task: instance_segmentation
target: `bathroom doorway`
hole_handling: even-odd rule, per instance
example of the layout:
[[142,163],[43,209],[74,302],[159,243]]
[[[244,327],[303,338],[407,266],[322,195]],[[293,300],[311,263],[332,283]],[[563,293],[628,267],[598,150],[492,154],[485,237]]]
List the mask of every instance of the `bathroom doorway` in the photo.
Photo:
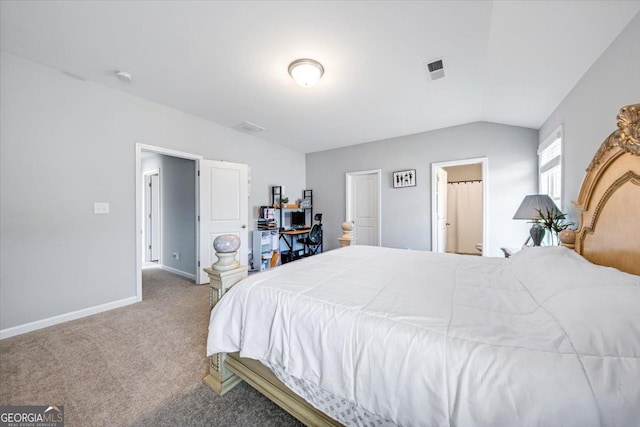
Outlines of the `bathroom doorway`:
[[483,255],[487,246],[486,219],[487,158],[477,158],[464,160],[434,163],[432,167],[433,176],[432,195],[433,199],[432,208],[432,245],[433,251],[471,255]]

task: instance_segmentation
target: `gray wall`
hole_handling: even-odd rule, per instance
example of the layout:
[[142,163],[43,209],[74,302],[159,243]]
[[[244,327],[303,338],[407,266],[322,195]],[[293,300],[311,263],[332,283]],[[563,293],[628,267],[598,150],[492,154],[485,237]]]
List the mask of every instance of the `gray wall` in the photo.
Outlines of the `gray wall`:
[[[368,143],[339,149],[307,154],[307,185],[314,190],[314,212],[324,212],[325,245],[327,249],[335,248],[346,213],[345,173],[363,170],[382,169],[381,199],[382,203],[382,246],[427,250],[431,250],[431,163],[482,157],[488,157],[488,174],[485,178],[488,184],[488,256],[501,256],[500,246],[519,247],[527,237],[530,226],[524,222],[511,220],[524,196],[535,192],[537,187],[537,159],[536,152],[538,137],[537,130],[482,122],[478,122],[434,131]],[[391,172],[404,169],[416,169],[417,186],[408,188],[392,189]]]
[[[146,153],[141,163],[143,173],[156,169],[160,169],[160,191],[162,235],[161,241],[163,265],[195,276],[196,254],[196,206],[195,181],[196,161],[152,153]],[[172,254],[177,251],[180,257],[176,260]]]
[[[135,143],[142,143],[202,155],[206,158],[249,164],[252,174],[250,212],[256,215],[258,206],[269,203],[269,185],[284,184],[290,194],[300,194],[305,185],[305,155],[288,148],[228,129],[211,122],[121,92],[69,77],[61,72],[3,52],[0,56],[0,198],[0,330],[132,297],[136,294],[135,265]],[[93,215],[93,205],[95,201],[111,203],[111,214]]]
[[573,89],[545,122],[539,132],[540,142],[544,141],[558,126],[562,125],[564,133],[563,180],[563,209],[569,212],[572,221],[577,223],[579,219],[571,201],[576,199],[587,167],[600,145],[609,134],[617,129],[616,116],[622,106],[640,102],[640,14],[637,14],[627,27],[593,65]]
[[[233,131],[196,117],[72,77],[3,52],[0,56],[0,312],[0,330],[135,296],[135,179],[134,144],[138,142],[250,165],[252,177],[250,208],[255,220],[258,206],[269,203],[269,185],[285,185],[291,197],[305,188],[305,156],[293,150]],[[430,163],[484,156],[489,156],[489,220],[490,254],[498,255],[498,246],[520,246],[529,226],[510,219],[523,196],[536,190],[536,131],[486,123],[475,123],[446,129],[307,155],[307,187],[314,190],[314,212],[324,212],[325,242],[330,249],[336,246],[345,212],[345,172],[380,168],[384,171],[382,195],[383,245],[421,249],[430,249]],[[637,42],[640,38],[640,14],[597,61],[540,129],[539,140],[544,140],[558,125],[563,124],[565,137],[564,208],[576,197],[585,169],[600,143],[615,129],[615,116],[623,105],[640,102],[640,57],[637,53]],[[418,187],[393,190],[390,184],[391,171],[416,167],[418,175]],[[111,202],[111,215],[94,215],[92,211],[94,201]]]

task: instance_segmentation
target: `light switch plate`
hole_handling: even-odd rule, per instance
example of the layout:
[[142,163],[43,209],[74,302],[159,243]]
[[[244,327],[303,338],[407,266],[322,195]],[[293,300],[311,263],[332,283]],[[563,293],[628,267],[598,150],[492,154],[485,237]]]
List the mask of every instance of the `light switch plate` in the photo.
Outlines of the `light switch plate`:
[[110,211],[110,206],[108,202],[94,202],[94,214],[108,214]]

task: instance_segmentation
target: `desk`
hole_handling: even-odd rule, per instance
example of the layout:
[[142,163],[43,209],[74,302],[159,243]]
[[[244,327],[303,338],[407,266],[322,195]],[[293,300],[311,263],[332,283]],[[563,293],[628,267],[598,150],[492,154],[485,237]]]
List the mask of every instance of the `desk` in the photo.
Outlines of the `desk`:
[[[303,228],[305,229],[286,230],[280,231],[280,237],[285,243],[288,248],[291,255],[291,260],[295,259],[294,258],[294,239],[298,236],[310,233],[311,228]],[[296,252],[304,251],[304,245],[302,248],[297,250]],[[300,255],[298,253],[297,259]],[[284,256],[282,259],[284,263]],[[288,238],[285,236],[290,236]]]

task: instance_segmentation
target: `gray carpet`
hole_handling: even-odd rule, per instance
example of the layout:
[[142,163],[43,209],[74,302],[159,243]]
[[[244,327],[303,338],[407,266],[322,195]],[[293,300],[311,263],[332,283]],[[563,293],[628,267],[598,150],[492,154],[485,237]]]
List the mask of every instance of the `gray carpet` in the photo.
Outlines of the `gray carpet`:
[[202,382],[207,370],[205,351],[208,317],[208,286],[196,286],[187,280],[156,268],[143,270],[143,302],[129,306],[0,341],[0,405],[65,405],[65,426],[301,426],[297,421],[244,382],[222,397],[217,396]]

